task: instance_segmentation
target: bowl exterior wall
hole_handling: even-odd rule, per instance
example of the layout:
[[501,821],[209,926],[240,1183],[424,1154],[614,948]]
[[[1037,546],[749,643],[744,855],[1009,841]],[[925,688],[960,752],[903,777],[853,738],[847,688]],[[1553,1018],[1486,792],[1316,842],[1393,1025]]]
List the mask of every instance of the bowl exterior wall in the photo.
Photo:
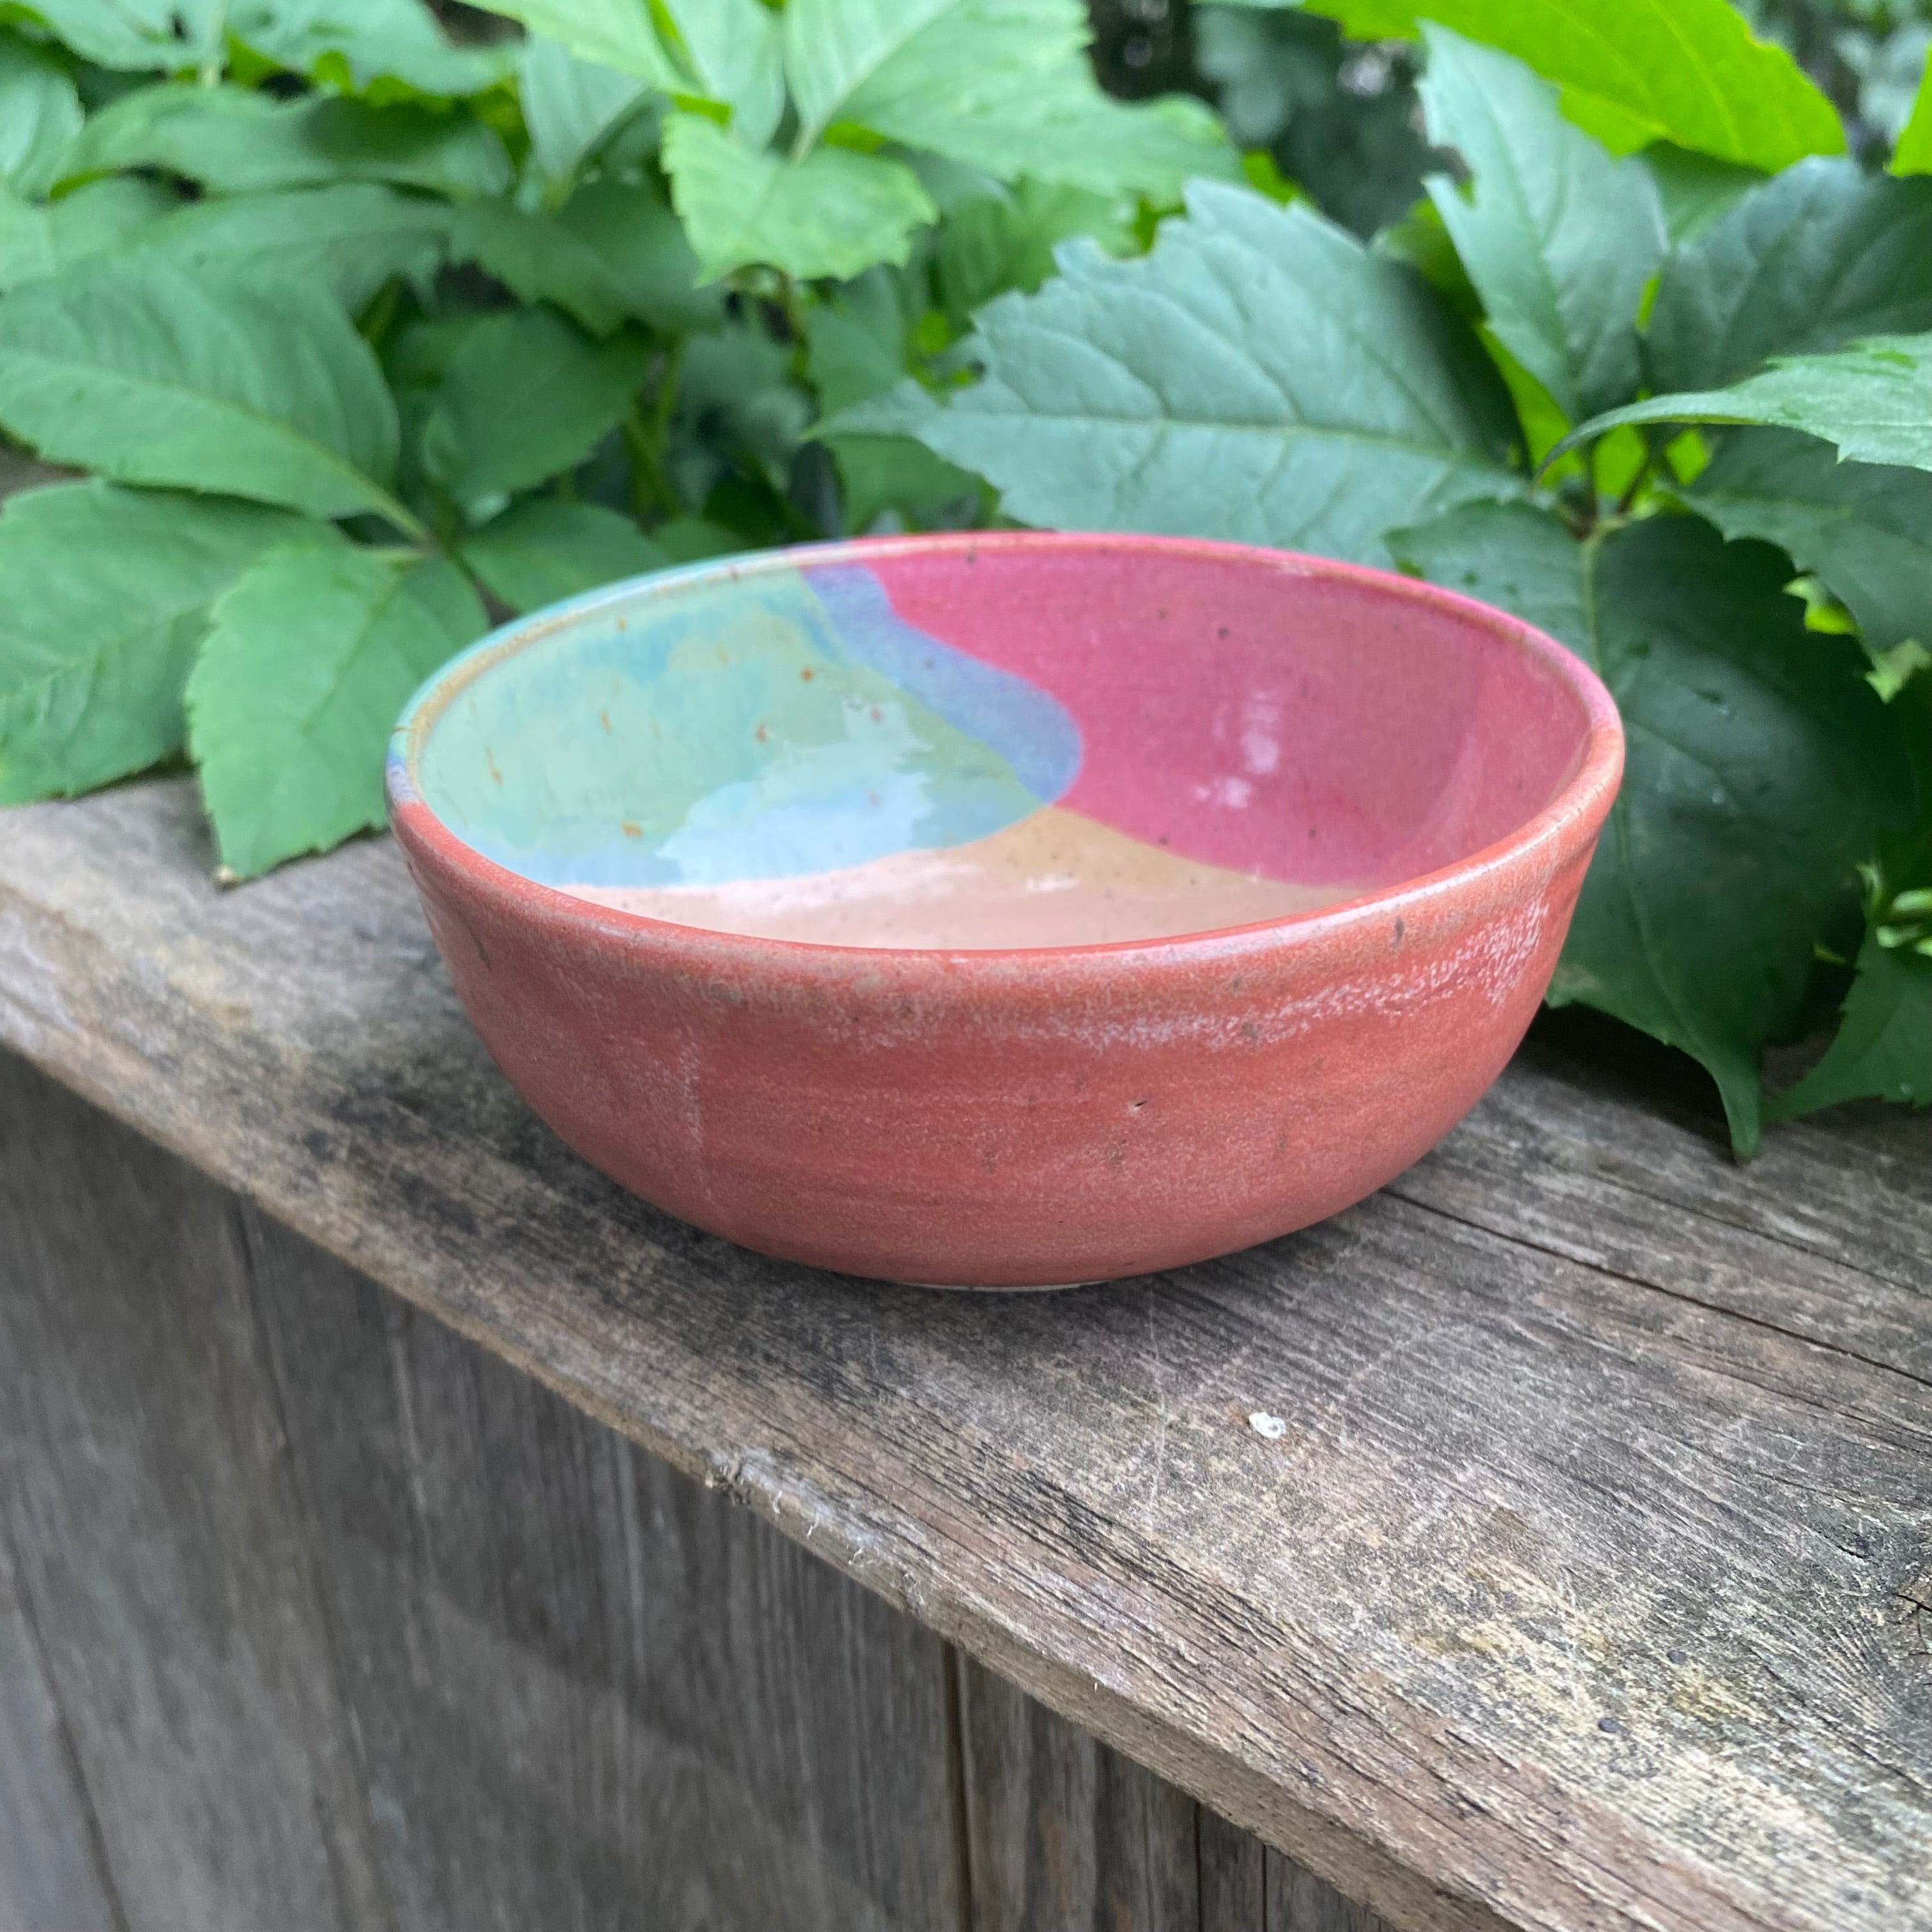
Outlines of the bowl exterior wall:
[[1551,978],[1603,814],[1555,838],[1409,894],[1210,940],[1042,954],[868,952],[738,941],[614,916],[448,854],[423,806],[410,800],[395,815],[433,930],[464,1004],[498,1063],[544,1120],[584,1157],[627,1188],[700,1227],[769,1254],[862,1276],[951,1286],[1016,1288],[1132,1276],[1223,1254],[1310,1224],[1365,1196],[1424,1154],[1474,1105],[1518,1044]]

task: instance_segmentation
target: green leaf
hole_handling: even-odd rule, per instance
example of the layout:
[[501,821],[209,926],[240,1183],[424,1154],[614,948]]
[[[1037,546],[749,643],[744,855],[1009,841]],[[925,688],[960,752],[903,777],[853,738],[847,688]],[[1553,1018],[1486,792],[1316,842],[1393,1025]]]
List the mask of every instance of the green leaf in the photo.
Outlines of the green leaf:
[[461,560],[492,594],[520,614],[535,610],[607,584],[668,567],[673,560],[628,518],[607,508],[589,504],[539,500],[513,507],[466,539],[460,548]]
[[1780,554],[1765,545],[1726,544],[1709,526],[1692,517],[1652,517],[1580,546],[1552,514],[1527,506],[1473,506],[1390,539],[1398,556],[1433,580],[1516,612],[1591,661],[1617,700],[1628,738],[1627,775],[1581,896],[1551,998],[1592,1005],[1694,1055],[1717,1079],[1738,1152],[1754,1153],[1759,1142],[1761,1052],[1801,1018],[1820,941],[1835,941],[1857,914],[1856,866],[1910,811],[1912,783],[1897,723],[1862,679],[1863,656],[1849,641],[1808,633]]
[[1773,1121],[1790,1119],[1849,1100],[1870,1097],[1922,1106],[1932,1103],[1932,958],[1909,948],[1888,948],[1869,934],[1859,954],[1856,977],[1844,1006],[1841,1026],[1823,1058],[1797,1083],[1768,1102],[1765,1118]]
[[733,130],[750,146],[760,146],[769,140],[778,126],[786,104],[778,17],[758,0],[657,0],[675,31],[678,51],[702,95],[730,108]]
[[605,334],[628,316],[674,332],[716,325],[723,314],[722,293],[698,286],[698,263],[675,217],[648,186],[601,180],[586,185],[554,214],[531,213],[502,200],[478,200],[458,211],[451,242],[455,259],[477,261],[527,303],[547,299],[564,308],[592,332]]
[[1432,140],[1459,152],[1473,177],[1469,195],[1442,176],[1430,178],[1427,189],[1480,296],[1495,334],[1574,422],[1636,394],[1640,374],[1635,320],[1646,286],[1665,250],[1662,214],[1653,182],[1640,161],[1616,162],[1600,143],[1562,118],[1553,89],[1516,59],[1437,27],[1426,26],[1428,70],[1420,86]]
[[487,125],[466,114],[440,114],[409,106],[380,106],[347,99],[308,98],[286,101],[238,88],[163,84],[126,94],[89,119],[62,164],[67,177],[151,166],[190,179],[218,194],[241,194],[358,179],[385,181],[456,196],[500,194],[509,187],[512,170],[501,140]]
[[834,427],[914,434],[939,454],[994,483],[1014,518],[1048,526],[1158,531],[1240,539],[1385,563],[1382,532],[1472,499],[1508,496],[1520,486],[1504,463],[1516,428],[1506,390],[1474,337],[1412,272],[1368,254],[1350,237],[1300,206],[1282,208],[1256,194],[1202,182],[1190,190],[1188,219],[1165,223],[1146,259],[1112,262],[1090,244],[1068,244],[1060,276],[1031,296],[1002,296],[979,316],[986,378],[936,410],[915,391],[912,408]]
[[422,440],[425,466],[460,504],[475,505],[496,494],[526,489],[582,461],[626,416],[644,379],[652,353],[648,340],[628,331],[596,342],[554,311],[539,308],[494,314],[466,333],[452,357]]
[[1932,470],[1932,334],[1874,338],[1832,355],[1778,358],[1767,370],[1724,390],[1664,394],[1600,416],[1572,432],[1552,454],[1558,457],[1576,443],[1622,424],[1664,422],[1755,424],[1797,430],[1835,444],[1844,459]]
[[1852,614],[1870,650],[1880,655],[1910,638],[1932,640],[1932,478],[1921,472],[1834,460],[1828,446],[1808,436],[1774,429],[1740,430],[1724,442],[1686,495],[1686,501],[1732,538],[1754,538],[1778,544],[1802,570],[1815,573]]
[[226,872],[247,878],[302,852],[324,849],[382,822],[382,765],[387,736],[403,705],[423,679],[488,627],[476,592],[454,565],[440,559],[412,562],[346,544],[296,544],[270,550],[223,596],[186,692],[191,746]]
[[50,275],[89,256],[114,250],[181,206],[178,198],[165,186],[142,178],[111,178],[86,184],[56,202],[31,204],[0,190],[0,292]]
[[685,501],[703,504],[729,464],[761,478],[776,494],[784,490],[790,463],[812,417],[809,400],[793,376],[790,352],[754,325],[741,322],[688,343],[682,363],[669,464]]
[[1178,98],[1132,106],[1102,94],[1085,57],[1088,22],[1078,0],[794,0],[784,11],[785,62],[800,123],[794,152],[802,155],[835,125],[855,123],[880,135],[973,164],[1005,179],[1025,175],[1112,194],[1133,191],[1169,200],[1194,175],[1236,173],[1235,159],[1214,118],[1197,104]]
[[265,550],[316,526],[286,512],[218,499],[125,490],[97,480],[26,491],[10,498],[0,516],[0,578],[7,584],[8,621],[0,633],[0,804],[81,792],[143,769],[179,750],[185,734],[182,694],[215,599]]
[[446,253],[452,214],[446,203],[405,194],[374,182],[346,182],[328,187],[223,199],[210,197],[181,208],[131,238],[141,248],[157,250],[173,261],[270,285],[302,278],[328,286],[345,310],[358,314],[392,277],[400,275],[421,286],[432,278]]
[[58,158],[81,127],[83,116],[74,81],[65,69],[50,52],[0,28],[0,180],[17,193],[30,197],[44,194],[53,182]]
[[398,430],[394,407],[374,355],[322,289],[309,284],[255,285],[186,269],[160,258],[137,256],[92,262],[16,292],[0,304],[0,422],[51,460],[94,468],[118,482],[172,486],[243,496],[327,517],[372,510],[409,529],[411,521],[386,494],[395,470]]
[[221,60],[225,0],[31,0],[31,10],[62,43],[88,62],[113,70],[176,72],[200,69]]
[[1868,176],[1849,162],[1814,159],[1756,188],[1690,243],[1673,250],[1663,268],[1648,328],[1645,352],[1650,388],[1660,391],[1715,388],[1754,372],[1769,356],[1832,350],[1858,336],[1932,329],[1932,181],[1898,182]]
[[1910,118],[1895,144],[1890,165],[1894,175],[1932,174],[1932,50],[1928,50],[1926,65]]
[[226,30],[232,38],[265,60],[298,74],[358,94],[412,92],[426,96],[453,99],[479,94],[506,79],[515,68],[518,50],[512,46],[459,47],[451,42],[422,0],[231,0]]
[[662,153],[676,206],[708,281],[753,263],[764,263],[800,279],[846,278],[880,262],[903,262],[908,257],[911,230],[934,218],[937,211],[914,172],[896,161],[842,148],[820,147],[795,162],[752,149],[704,116],[680,112],[667,121]]
[[689,82],[657,32],[646,0],[484,0],[490,10],[521,21],[532,34],[555,41],[580,59],[632,76],[662,93],[673,94],[687,90]]
[[558,42],[532,36],[524,46],[518,89],[532,159],[540,175],[556,194],[566,190],[604,142],[652,98],[648,84],[631,74],[578,58]]
[[934,266],[941,302],[956,328],[992,296],[1013,288],[1030,292],[1047,280],[1054,271],[1054,250],[1060,243],[1080,236],[1090,237],[1113,255],[1138,252],[1131,222],[1120,202],[1088,190],[1022,178],[1010,189],[969,197],[950,210],[938,232]]
[[1718,160],[1660,142],[1645,148],[1639,158],[1651,173],[1658,194],[1669,238],[1672,245],[1694,241],[1754,188],[1761,187],[1767,178],[1760,170],[1739,164]]
[[1834,110],[1783,49],[1759,38],[1727,0],[1432,0],[1413,8],[1394,0],[1311,0],[1311,10],[1338,20],[1352,38],[1373,39],[1415,32],[1417,14],[1514,56],[1564,88],[1566,113],[1621,152],[1658,140],[1772,172],[1809,154],[1844,152],[1846,141]]

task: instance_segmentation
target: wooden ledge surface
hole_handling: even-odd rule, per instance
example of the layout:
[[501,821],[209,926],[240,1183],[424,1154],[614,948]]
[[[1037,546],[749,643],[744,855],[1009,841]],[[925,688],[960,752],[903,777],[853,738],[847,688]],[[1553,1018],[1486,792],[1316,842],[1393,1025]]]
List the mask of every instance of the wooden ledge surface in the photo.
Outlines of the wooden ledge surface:
[[878,1287],[766,1261],[671,1221],[593,1174],[532,1118],[488,1060],[455,1004],[393,847],[368,841],[238,890],[219,892],[190,787],[169,781],[0,814],[0,1040],[316,1240],[770,1522],[1054,1707],[1416,1932],[1516,1927],[1586,1932],[1924,1932],[1932,1927],[1932,1125],[1876,1107],[1778,1132],[1762,1160],[1739,1168],[1652,1056],[1574,1026],[1543,1028],[1468,1123],[1389,1190],[1330,1223],[1239,1257],[1143,1282],[1052,1295],[972,1297]]

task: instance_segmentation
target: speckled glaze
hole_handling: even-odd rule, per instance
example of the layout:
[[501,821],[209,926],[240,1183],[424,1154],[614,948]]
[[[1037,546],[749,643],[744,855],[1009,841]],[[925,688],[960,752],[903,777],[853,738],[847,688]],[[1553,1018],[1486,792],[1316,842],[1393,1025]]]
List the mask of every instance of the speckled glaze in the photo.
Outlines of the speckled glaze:
[[1134,1275],[1226,1252],[1308,1224],[1359,1199],[1418,1158],[1473,1104],[1513,1052],[1544,992],[1622,766],[1622,734],[1602,686],[1556,644],[1502,614],[1408,580],[1312,559],[1181,539],[1016,532],[866,540],[711,563],[615,586],[509,626],[444,668],[405,712],[388,767],[392,818],[460,998],[500,1064],[543,1118],[600,1169],[672,1213],[756,1250],[862,1275],[958,1286],[1030,1287]]

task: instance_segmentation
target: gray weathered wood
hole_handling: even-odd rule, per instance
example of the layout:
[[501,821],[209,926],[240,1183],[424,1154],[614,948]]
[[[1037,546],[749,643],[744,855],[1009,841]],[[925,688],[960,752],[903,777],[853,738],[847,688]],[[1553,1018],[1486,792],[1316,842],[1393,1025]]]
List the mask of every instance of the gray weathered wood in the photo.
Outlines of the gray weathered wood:
[[0,1528],[0,1928],[10,1931],[118,1932],[113,1903],[100,1864],[96,1833],[73,1760],[71,1747],[46,1678],[38,1639],[16,1590],[7,1537]]
[[[1150,1282],[1020,1301],[876,1288],[750,1258],[618,1195],[538,1127],[487,1063],[451,998],[394,852],[374,843],[220,896],[185,788],[158,784],[8,815],[0,851],[0,1038],[627,1435],[715,1483],[1009,1678],[1406,1928],[1617,1928],[1618,1932],[1922,1932],[1932,1924],[1932,1696],[1922,1622],[1932,1564],[1931,1152],[1923,1120],[1871,1116],[1782,1133],[1755,1169],[1733,1169],[1700,1118],[1569,1074],[1567,1044],[1532,1050],[1443,1149],[1373,1202],[1286,1242]],[[1245,1418],[1264,1408],[1286,1426],[1264,1441]]]
[[303,1544],[292,1527],[287,1460],[263,1374],[235,1200],[10,1060],[0,1083],[0,1493],[17,1573],[129,1932],[232,1932],[278,1924],[376,1932],[391,1924],[369,1852],[352,1756]]
[[383,1869],[401,1925],[448,1932],[519,1932],[549,1925],[647,1932],[954,1932],[960,1925],[944,1648],[936,1638],[769,1529],[292,1234],[250,1216],[258,1292],[303,1502],[372,1796]]

